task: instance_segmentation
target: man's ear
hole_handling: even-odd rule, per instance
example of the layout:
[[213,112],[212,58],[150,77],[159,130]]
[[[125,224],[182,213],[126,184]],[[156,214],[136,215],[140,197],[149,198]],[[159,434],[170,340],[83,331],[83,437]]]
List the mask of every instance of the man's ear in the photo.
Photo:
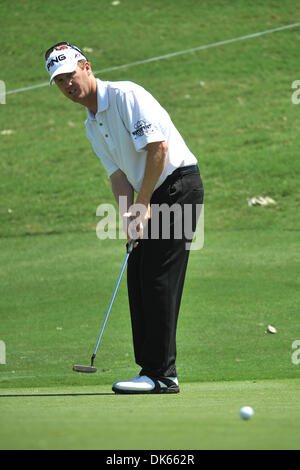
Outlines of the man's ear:
[[86,60],[85,67],[86,71],[87,69],[88,75],[92,74],[92,71],[90,63],[87,61]]

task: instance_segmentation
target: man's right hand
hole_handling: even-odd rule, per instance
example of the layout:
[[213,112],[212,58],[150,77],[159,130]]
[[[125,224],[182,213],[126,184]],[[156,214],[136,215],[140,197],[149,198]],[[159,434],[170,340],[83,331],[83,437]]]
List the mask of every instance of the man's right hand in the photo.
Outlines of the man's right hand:
[[151,216],[150,204],[146,205],[142,204],[134,204],[130,206],[128,212],[123,213],[124,230],[127,235],[127,238],[129,242],[133,239],[143,239],[144,235],[144,231]]

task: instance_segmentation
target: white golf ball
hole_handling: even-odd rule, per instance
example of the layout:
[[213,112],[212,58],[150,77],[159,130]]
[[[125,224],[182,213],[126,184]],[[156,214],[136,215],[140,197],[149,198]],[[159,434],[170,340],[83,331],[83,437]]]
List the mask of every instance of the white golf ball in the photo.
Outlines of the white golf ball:
[[247,420],[251,418],[254,414],[254,411],[252,407],[248,406],[245,406],[240,409],[240,415],[242,419]]

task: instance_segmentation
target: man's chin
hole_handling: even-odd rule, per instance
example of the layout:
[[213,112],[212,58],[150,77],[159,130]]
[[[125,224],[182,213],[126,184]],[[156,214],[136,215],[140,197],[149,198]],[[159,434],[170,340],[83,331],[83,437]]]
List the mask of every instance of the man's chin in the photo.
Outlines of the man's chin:
[[73,94],[68,94],[68,98],[75,102],[81,103],[84,98],[83,94],[81,93],[77,93]]

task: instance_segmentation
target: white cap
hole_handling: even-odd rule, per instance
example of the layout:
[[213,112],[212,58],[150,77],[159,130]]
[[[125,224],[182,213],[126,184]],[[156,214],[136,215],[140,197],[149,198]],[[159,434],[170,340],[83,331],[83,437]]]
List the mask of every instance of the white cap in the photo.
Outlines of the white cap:
[[46,62],[46,69],[50,75],[50,85],[52,84],[53,80],[57,75],[65,73],[69,73],[74,72],[77,66],[78,61],[86,58],[81,52],[77,50],[67,46],[53,50],[49,56]]

